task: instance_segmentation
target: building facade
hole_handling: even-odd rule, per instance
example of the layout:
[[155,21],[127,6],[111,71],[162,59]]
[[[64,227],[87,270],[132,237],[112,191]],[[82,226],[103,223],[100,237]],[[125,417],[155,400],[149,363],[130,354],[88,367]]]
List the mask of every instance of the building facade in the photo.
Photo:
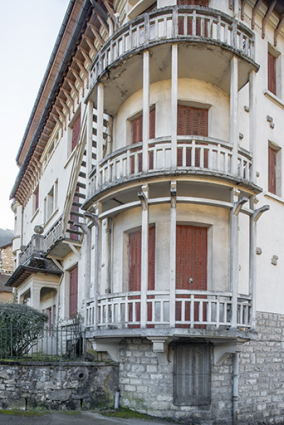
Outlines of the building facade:
[[51,322],[68,324],[75,316],[83,319],[87,338],[95,350],[107,352],[120,366],[120,392],[122,405],[150,414],[204,424],[241,423],[280,423],[284,421],[284,392],[283,285],[284,265],[282,258],[284,241],[281,216],[284,208],[282,160],[284,125],[283,61],[284,35],[284,6],[281,1],[243,0],[115,0],[71,0],[53,51],[17,156],[20,171],[11,194],[15,216],[15,237],[12,243],[17,265],[7,285],[16,288],[19,302],[29,304],[48,314]]

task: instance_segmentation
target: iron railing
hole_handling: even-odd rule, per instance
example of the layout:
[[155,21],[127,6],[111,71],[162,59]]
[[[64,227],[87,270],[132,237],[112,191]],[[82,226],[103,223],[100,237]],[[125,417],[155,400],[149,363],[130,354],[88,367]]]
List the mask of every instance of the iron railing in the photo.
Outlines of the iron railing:
[[46,326],[39,333],[35,334],[19,324],[16,326],[11,323],[6,326],[0,327],[0,360],[24,360],[47,361],[73,361],[82,359],[84,355],[84,335],[79,324],[74,324],[67,326],[62,326],[58,327],[52,326]]

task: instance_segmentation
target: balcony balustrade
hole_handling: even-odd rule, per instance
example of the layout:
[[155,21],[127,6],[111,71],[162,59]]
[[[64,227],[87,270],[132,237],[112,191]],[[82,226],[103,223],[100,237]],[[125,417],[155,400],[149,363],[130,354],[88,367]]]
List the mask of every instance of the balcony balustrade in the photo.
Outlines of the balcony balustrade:
[[91,88],[95,85],[99,77],[102,73],[119,59],[135,50],[142,48],[146,48],[158,43],[167,42],[171,40],[184,40],[197,42],[200,41],[212,42],[230,50],[234,50],[240,55],[252,61],[254,60],[254,36],[253,32],[240,22],[225,14],[217,10],[195,6],[177,6],[159,9],[145,14],[131,21],[124,25],[109,38],[96,57],[91,69]]
[[[113,329],[136,328],[155,328],[170,326],[170,309],[174,308],[175,323],[174,327],[179,327],[216,330],[221,329],[227,329],[233,327],[232,318],[232,292],[204,291],[176,290],[174,301],[171,306],[171,299],[169,291],[147,291],[147,316],[146,323],[141,323],[141,303],[140,292],[126,292],[100,296],[98,298],[98,317],[95,321],[95,310],[93,301],[87,302],[87,310],[86,323],[87,329],[97,325],[98,329]],[[237,302],[237,328],[250,329],[251,301],[251,297],[247,295],[239,295]]]
[[[233,146],[229,143],[214,139],[195,136],[179,136],[177,147],[177,164],[173,171],[183,171],[197,170],[209,172],[214,172],[226,175],[233,175],[232,164]],[[135,143],[137,144],[127,146],[116,151],[109,155],[100,162],[98,171],[99,175],[99,186],[104,186],[112,183],[118,180],[141,174],[143,166],[142,161],[142,143]],[[150,140],[148,146],[148,174],[161,172],[173,169],[171,162],[172,156],[171,141],[161,137],[160,139]],[[251,172],[252,159],[249,153],[243,149],[239,149],[237,158],[238,166],[238,171],[236,177],[250,181],[252,177]]]

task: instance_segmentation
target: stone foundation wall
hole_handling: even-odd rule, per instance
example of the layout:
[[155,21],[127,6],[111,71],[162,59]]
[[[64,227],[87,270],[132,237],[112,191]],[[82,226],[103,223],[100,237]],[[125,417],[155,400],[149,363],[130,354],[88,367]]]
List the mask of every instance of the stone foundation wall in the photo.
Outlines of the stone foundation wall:
[[[146,339],[133,338],[123,340],[120,346],[120,379],[121,401],[122,405],[154,416],[167,417],[184,421],[191,424],[219,424],[232,424],[233,355],[229,355],[224,363],[217,366],[213,364],[213,346],[211,350],[211,404],[202,406],[174,406],[173,401],[173,348],[169,347],[168,357],[169,361],[168,365],[159,365],[157,356],[152,349],[152,343]],[[284,315],[257,313],[257,340],[245,343],[239,356],[239,424],[244,425],[269,424],[284,423]]]
[[22,362],[0,362],[0,409],[9,409],[14,408],[25,409],[38,408],[70,410],[79,409],[83,407],[88,409],[96,407],[105,406],[114,407],[114,394],[117,389],[118,383],[118,364],[82,363],[60,363]]

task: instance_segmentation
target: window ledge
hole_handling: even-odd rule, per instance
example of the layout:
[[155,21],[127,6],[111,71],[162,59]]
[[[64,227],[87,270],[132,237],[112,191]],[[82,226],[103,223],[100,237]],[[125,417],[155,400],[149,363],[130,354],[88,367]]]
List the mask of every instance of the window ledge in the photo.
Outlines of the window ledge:
[[45,227],[48,225],[51,220],[56,214],[59,210],[59,208],[56,208],[52,213],[45,223],[44,226]]
[[34,219],[38,214],[39,212],[39,208],[38,208],[33,215],[30,221],[32,223]]
[[265,196],[281,203],[282,204],[284,204],[284,199],[281,197],[277,195],[270,192],[264,192],[264,196]]
[[280,106],[283,110],[284,108],[284,104],[282,100],[271,92],[267,90],[265,90],[264,93],[264,95],[272,101],[277,105]]
[[66,169],[68,165],[74,156],[77,149],[77,145],[76,148],[75,147],[69,156],[64,166],[64,169]]

